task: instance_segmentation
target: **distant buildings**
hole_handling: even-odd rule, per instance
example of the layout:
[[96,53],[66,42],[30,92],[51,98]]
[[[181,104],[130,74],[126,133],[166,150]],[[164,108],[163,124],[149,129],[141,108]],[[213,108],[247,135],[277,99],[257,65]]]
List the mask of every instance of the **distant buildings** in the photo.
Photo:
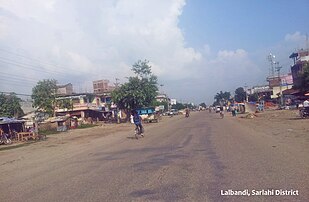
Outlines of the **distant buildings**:
[[73,93],[73,85],[70,83],[63,85],[57,85],[57,95],[72,95]]
[[111,102],[111,98],[110,94],[116,87],[109,85],[109,80],[98,80],[93,82],[93,93],[73,93],[73,87],[71,83],[64,85],[59,85],[57,91],[57,96],[56,100],[59,102],[63,100],[67,100],[70,101],[71,105],[70,107],[65,107],[61,105],[56,106],[55,110],[56,116],[65,116],[63,115],[73,116],[84,120],[90,118],[97,120],[102,120],[106,118],[107,114],[113,113],[116,106]]
[[177,104],[177,100],[175,99],[170,99],[171,106],[172,105],[176,105]]
[[284,75],[280,75],[280,79],[277,79],[277,83],[272,85],[272,93],[271,98],[276,98],[280,97],[280,93],[285,90],[291,89],[293,86],[293,78],[291,73]]
[[156,97],[156,101],[161,102],[168,102],[169,104],[170,100],[166,94],[158,94]]
[[261,85],[259,86],[254,86],[246,91],[249,95],[257,94],[259,98],[267,98],[271,99],[270,98],[273,93],[272,87],[271,89],[269,85]]
[[93,81],[93,90],[95,91],[92,91],[96,94],[108,93],[112,92],[115,88],[115,86],[112,86],[109,84],[109,80],[95,80],[97,81]]

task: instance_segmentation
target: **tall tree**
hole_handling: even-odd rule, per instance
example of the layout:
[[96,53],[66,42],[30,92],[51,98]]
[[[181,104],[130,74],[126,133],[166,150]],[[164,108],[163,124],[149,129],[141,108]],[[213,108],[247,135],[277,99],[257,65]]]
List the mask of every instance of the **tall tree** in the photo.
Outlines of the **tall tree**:
[[215,101],[213,105],[225,105],[228,100],[230,100],[231,95],[230,92],[223,92],[221,91],[214,96]]
[[259,97],[257,93],[255,93],[248,96],[248,101],[253,102],[257,102],[259,99]]
[[182,110],[186,108],[187,107],[183,104],[178,102],[174,105],[172,105],[172,109]]
[[33,105],[34,107],[38,107],[38,109],[47,113],[51,116],[54,114],[54,109],[56,101],[55,99],[56,97],[57,84],[56,86],[57,81],[53,79],[46,79],[48,80],[39,81],[36,86],[32,89],[32,94],[31,96],[33,100]]
[[128,82],[123,84],[112,92],[112,99],[117,105],[121,109],[125,109],[128,113],[132,109],[148,106],[152,103],[155,98],[157,94],[158,89],[157,84],[157,77],[151,73],[151,66],[149,65],[149,61],[146,60],[142,61],[140,60],[134,64],[132,70],[136,76],[133,77],[129,77]]
[[15,93],[12,93],[8,95],[6,95],[2,93],[1,95],[0,93],[0,116],[12,117],[16,117],[17,118],[23,115],[25,114],[21,108],[21,107],[20,103],[21,99],[17,97]]
[[235,101],[238,102],[242,102],[246,100],[246,93],[243,87],[240,87],[236,89],[235,92]]
[[206,108],[207,106],[204,102],[199,105],[200,106]]

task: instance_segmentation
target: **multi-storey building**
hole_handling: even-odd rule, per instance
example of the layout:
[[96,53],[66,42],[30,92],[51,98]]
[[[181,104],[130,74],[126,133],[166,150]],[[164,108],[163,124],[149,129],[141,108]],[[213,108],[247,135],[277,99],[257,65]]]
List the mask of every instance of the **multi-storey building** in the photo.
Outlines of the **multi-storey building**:
[[65,108],[57,106],[55,110],[56,114],[56,115],[61,116],[67,115],[68,116],[75,116],[84,120],[90,117],[94,120],[102,120],[107,117],[105,116],[108,114],[113,113],[111,109],[116,107],[111,103],[111,97],[107,95],[98,95],[91,93],[85,93],[81,94],[76,94],[69,96],[62,96],[55,99],[59,101],[62,100],[68,100],[71,102],[71,106],[67,108]]
[[111,86],[109,83],[109,80],[95,80],[97,81],[93,81],[93,85],[94,93],[96,94],[100,94],[112,92],[115,88],[115,86]]
[[291,68],[292,75],[294,83],[295,86],[299,86],[301,83],[301,78],[300,76],[302,72],[303,74],[303,67],[305,63],[309,63],[309,49],[305,50],[302,49],[297,52],[290,55],[290,58],[292,58],[294,62],[294,64]]
[[57,85],[57,95],[72,95],[73,93],[73,85],[70,83],[63,85]]

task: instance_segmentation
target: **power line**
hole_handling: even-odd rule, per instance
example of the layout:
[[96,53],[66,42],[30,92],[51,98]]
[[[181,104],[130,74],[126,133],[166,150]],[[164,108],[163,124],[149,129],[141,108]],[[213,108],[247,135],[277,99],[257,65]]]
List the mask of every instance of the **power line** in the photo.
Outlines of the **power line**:
[[[67,69],[65,67],[56,65],[54,64],[47,63],[41,60],[33,58],[16,53],[3,49],[0,48],[0,51],[8,53],[11,55],[12,55],[24,58],[31,61],[35,61],[36,64],[43,66],[50,66],[54,67],[58,69],[57,71],[47,71],[46,69],[44,70],[46,73],[50,73],[63,74],[68,72],[63,69]],[[20,65],[24,66],[24,65],[33,67],[35,68],[30,68],[36,71],[41,71],[42,73],[41,67],[34,66],[30,64],[20,63],[22,62],[13,61],[9,59],[1,57],[3,58],[1,59],[9,60],[14,63],[19,63],[19,67]],[[74,72],[81,73],[79,74],[84,74],[86,73],[78,70],[79,69],[74,68]],[[98,76],[98,74],[93,72],[86,72],[94,76]],[[112,78],[115,76],[111,75],[104,75],[107,76],[110,78]]]
[[16,61],[5,58],[0,57],[0,62],[3,62],[4,63],[13,65],[21,67],[28,69],[29,69],[40,72],[42,73],[42,72],[50,74],[50,73],[61,74],[64,72],[52,71],[44,69],[42,69],[42,67],[32,65],[25,63],[23,63]]

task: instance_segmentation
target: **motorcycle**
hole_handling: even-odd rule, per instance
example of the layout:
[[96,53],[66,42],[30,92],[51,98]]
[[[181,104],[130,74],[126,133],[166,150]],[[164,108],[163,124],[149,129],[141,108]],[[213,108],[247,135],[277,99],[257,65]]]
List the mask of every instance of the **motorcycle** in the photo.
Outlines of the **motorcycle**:
[[309,108],[303,108],[299,110],[299,113],[301,118],[305,118],[309,117]]
[[8,134],[3,133],[0,138],[0,144],[6,144],[4,145],[11,144],[12,144],[12,140],[10,139]]
[[186,113],[185,116],[187,119],[189,117],[189,113]]

